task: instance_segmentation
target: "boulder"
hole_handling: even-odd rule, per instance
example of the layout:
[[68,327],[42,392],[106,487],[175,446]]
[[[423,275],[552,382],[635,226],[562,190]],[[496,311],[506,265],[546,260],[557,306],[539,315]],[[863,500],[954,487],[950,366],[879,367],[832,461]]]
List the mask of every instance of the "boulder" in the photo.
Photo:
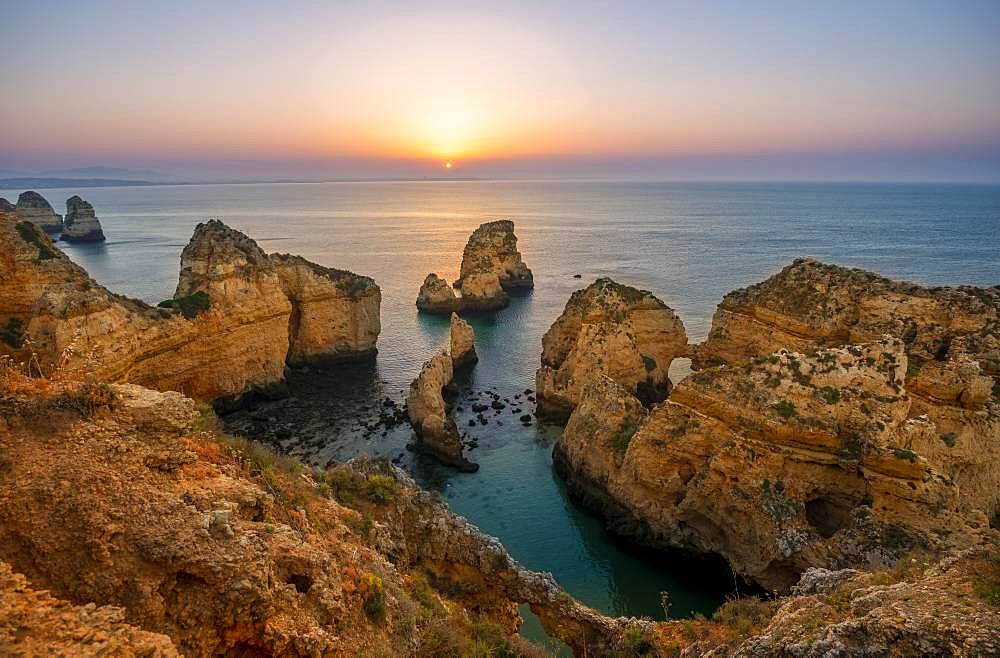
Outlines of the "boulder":
[[464,457],[462,445],[454,420],[449,417],[443,396],[444,389],[452,383],[454,368],[452,358],[448,353],[442,352],[425,363],[418,376],[411,384],[407,402],[407,410],[411,424],[417,436],[414,448],[418,451],[429,455],[441,462],[464,471],[475,472],[479,467]]
[[20,219],[31,222],[43,230],[50,233],[60,233],[63,228],[63,220],[61,216],[55,213],[52,207],[46,199],[36,192],[32,191],[27,191],[20,194],[15,209]]
[[430,313],[448,314],[460,310],[460,301],[449,284],[434,273],[428,274],[420,288],[416,302],[417,307],[419,311]]
[[673,359],[687,355],[687,339],[683,324],[672,310],[650,293],[617,283],[603,277],[587,288],[574,293],[560,316],[543,337],[542,364],[536,375],[539,412],[551,419],[565,419],[576,405],[583,388],[599,374],[606,375],[647,404],[662,401],[670,390],[668,371]]
[[452,313],[450,321],[450,352],[455,369],[473,365],[478,359],[474,343],[474,331],[471,325],[459,317],[456,313]]
[[92,242],[105,240],[101,225],[94,212],[93,206],[79,197],[74,195],[66,201],[67,209],[64,226],[61,236],[62,240],[74,242]]
[[371,358],[376,354],[376,343],[380,330],[380,314],[381,292],[373,279],[346,271],[323,267],[298,256],[283,254],[273,254],[268,257],[276,268],[283,292],[293,305],[289,324],[289,347],[287,362],[292,365],[318,361],[350,361]]

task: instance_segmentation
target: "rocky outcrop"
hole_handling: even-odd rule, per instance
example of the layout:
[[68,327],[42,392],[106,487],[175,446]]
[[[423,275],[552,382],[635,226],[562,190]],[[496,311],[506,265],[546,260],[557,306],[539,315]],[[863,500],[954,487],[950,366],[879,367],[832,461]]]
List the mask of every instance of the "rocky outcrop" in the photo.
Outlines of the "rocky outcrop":
[[22,575],[13,573],[8,565],[0,561],[0,654],[10,656],[35,656],[52,655],[94,657],[101,656],[145,656],[153,658],[180,656],[170,639],[165,635],[144,631],[124,622],[125,614],[121,608],[94,605],[78,606],[51,596],[48,592],[32,589]]
[[587,288],[574,293],[560,316],[543,337],[542,365],[536,376],[539,412],[550,419],[565,419],[577,404],[584,387],[598,375],[606,375],[647,404],[663,400],[671,388],[667,372],[673,359],[687,355],[687,339],[682,322],[671,309],[650,293],[617,283],[603,277]]
[[[0,241],[14,247],[0,254],[0,352],[20,361],[30,360],[43,374],[88,375],[100,381],[128,381],[166,390],[176,390],[201,400],[221,400],[220,404],[251,394],[280,392],[286,360],[290,352],[290,325],[294,305],[285,294],[278,264],[286,259],[268,257],[253,240],[215,220],[199,225],[182,253],[180,277],[175,296],[157,308],[114,294],[94,282],[83,269],[73,263],[36,227],[11,215],[0,215]],[[365,351],[377,326],[377,286],[343,290],[318,273],[296,279],[294,266],[288,280],[316,283],[300,289],[309,329],[296,335],[297,355],[339,353],[352,346]],[[338,288],[328,303],[307,295],[325,288]],[[317,328],[312,319],[329,317],[333,326]],[[343,319],[331,309],[350,306],[351,312]],[[330,313],[320,310],[330,303]]]
[[313,361],[337,361],[365,359],[375,355],[380,326],[381,291],[372,278],[345,271],[323,267],[298,256],[273,253],[269,258],[276,267],[283,291],[293,305],[289,325],[289,349],[287,361],[293,365]]
[[67,209],[64,225],[60,239],[73,242],[92,242],[106,240],[100,224],[96,216],[92,205],[75,195],[66,201]]
[[471,462],[464,456],[461,441],[455,422],[449,415],[443,395],[444,390],[452,384],[454,369],[452,357],[446,351],[438,354],[424,364],[418,376],[411,384],[407,400],[407,410],[411,424],[417,436],[417,441],[412,445],[416,450],[430,455],[445,464],[469,472],[478,471],[478,465]]
[[0,212],[16,212],[16,206],[8,201],[6,198],[0,197]]
[[926,288],[912,283],[898,282],[865,271],[834,266],[806,259],[796,261],[766,281],[728,294],[716,310],[708,339],[695,351],[694,366],[703,368],[715,364],[741,364],[781,348],[803,351],[872,340],[886,334],[902,340],[908,359],[905,388],[913,400],[909,414],[916,418],[926,413],[937,427],[939,438],[919,447],[941,472],[957,481],[964,500],[1000,521],[1000,471],[995,458],[1000,442],[1000,419],[988,400],[1000,401],[1000,287]]
[[462,288],[464,295],[467,278],[474,275],[490,273],[496,274],[502,287],[506,290],[517,288],[533,288],[533,277],[531,271],[524,263],[517,249],[517,239],[514,233],[514,223],[509,220],[499,220],[481,224],[471,235],[464,250],[459,279],[456,282],[456,287]]
[[[926,416],[911,418],[912,399],[904,387],[907,359],[902,341],[888,338],[871,343],[804,354],[782,351],[742,366],[723,366],[704,370],[682,381],[665,402],[648,412],[626,390],[606,377],[588,386],[555,449],[556,466],[574,492],[605,515],[612,529],[654,546],[677,546],[724,555],[736,571],[774,590],[786,590],[807,567],[841,568],[894,563],[905,551],[918,547],[936,553],[961,543],[989,522],[983,511],[960,497],[960,488],[925,447],[940,441],[938,427]],[[988,441],[982,446],[994,460],[1000,447]],[[996,479],[981,486],[1000,486]]]
[[[501,638],[474,637],[489,655],[516,655],[517,602],[531,605],[549,632],[589,655],[604,655],[621,645],[626,628],[651,629],[651,622],[608,618],[582,605],[560,590],[550,575],[530,572],[514,561],[500,543],[451,513],[439,498],[418,489],[408,477],[385,460],[358,460],[326,472],[308,469],[252,445],[217,434],[211,418],[196,411],[194,402],[176,393],[160,393],[132,385],[101,386],[5,379],[0,395],[0,557],[33,586],[83,608],[69,608],[97,631],[79,641],[100,641],[102,629],[121,632],[104,646],[133,639],[141,646],[159,647],[163,633],[182,655],[470,655],[473,639],[472,620],[499,624]],[[39,629],[47,610],[26,610],[27,626]],[[3,585],[6,575],[0,570],[0,610],[7,609]],[[0,614],[0,643],[4,640],[9,617]],[[14,647],[27,648],[23,630]],[[97,606],[120,606],[121,614]]]
[[462,286],[462,295],[460,299],[461,309],[468,311],[494,311],[506,307],[510,300],[509,296],[502,286],[498,275],[492,272],[470,274],[464,280]]
[[59,233],[63,228],[63,220],[61,216],[55,213],[52,207],[46,199],[36,192],[27,190],[19,195],[16,206],[16,212],[21,221],[29,221],[44,231],[52,233]]
[[450,314],[460,309],[460,301],[449,284],[434,273],[429,273],[425,279],[419,291],[416,303],[418,310],[422,312],[442,314]]
[[454,368],[458,369],[472,365],[478,361],[474,343],[474,331],[471,325],[459,317],[456,313],[452,313],[450,321],[450,352],[453,362]]

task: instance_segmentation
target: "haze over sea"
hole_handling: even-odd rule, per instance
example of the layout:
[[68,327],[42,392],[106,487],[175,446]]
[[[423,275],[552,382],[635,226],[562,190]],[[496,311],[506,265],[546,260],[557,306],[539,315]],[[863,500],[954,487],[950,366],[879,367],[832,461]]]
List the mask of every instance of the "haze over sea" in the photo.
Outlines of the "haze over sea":
[[[674,615],[711,611],[733,580],[716,562],[692,562],[633,550],[608,536],[597,521],[572,505],[551,468],[551,448],[560,428],[522,427],[508,407],[485,426],[467,427],[469,409],[458,413],[458,425],[480,444],[469,455],[482,466],[476,474],[458,474],[415,458],[402,449],[411,435],[408,426],[372,433],[363,425],[377,417],[385,396],[399,401],[423,362],[448,342],[448,319],[418,316],[414,303],[418,288],[428,271],[454,281],[468,234],[484,220],[513,218],[523,258],[535,274],[535,289],[496,314],[473,316],[480,361],[463,387],[462,400],[490,389],[509,399],[533,386],[544,334],[572,292],[603,276],[653,292],[681,315],[692,343],[705,338],[716,305],[727,291],[763,280],[798,256],[862,268],[927,285],[1000,285],[1000,185],[804,183],[705,183],[472,181],[198,185],[42,190],[58,213],[73,193],[93,203],[108,238],[107,243],[58,245],[110,290],[156,303],[174,294],[181,251],[197,222],[216,217],[253,237],[265,251],[299,254],[318,263],[372,276],[382,288],[382,327],[377,363],[329,372],[308,371],[291,374],[292,399],[268,403],[226,419],[231,429],[250,434],[264,427],[281,447],[321,464],[367,451],[398,457],[423,485],[440,490],[454,510],[501,539],[513,555],[530,569],[550,571],[572,595],[609,613],[661,617],[659,591],[670,591]],[[23,189],[0,192],[10,200]]]

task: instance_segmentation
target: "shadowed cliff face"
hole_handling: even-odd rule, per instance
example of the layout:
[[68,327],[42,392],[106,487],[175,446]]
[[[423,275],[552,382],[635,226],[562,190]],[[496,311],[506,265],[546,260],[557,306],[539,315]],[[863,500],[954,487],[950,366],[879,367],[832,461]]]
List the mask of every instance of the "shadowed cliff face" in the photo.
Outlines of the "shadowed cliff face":
[[[20,361],[37,358],[37,365],[46,375],[59,371],[88,374],[102,381],[129,381],[166,390],[178,390],[201,400],[232,398],[281,384],[286,358],[296,362],[313,358],[371,356],[379,329],[378,309],[381,295],[371,279],[329,270],[290,256],[268,257],[253,240],[215,220],[199,225],[182,254],[180,276],[175,297],[157,308],[113,294],[99,285],[61,253],[41,231],[12,215],[0,215],[0,238],[13,247],[0,260],[0,350]],[[297,322],[289,326],[294,309]]]
[[671,309],[650,293],[617,283],[609,279],[600,279],[587,288],[573,293],[563,312],[543,337],[542,365],[536,376],[540,412],[551,418],[566,418],[578,402],[584,386],[598,375],[606,375],[648,404],[663,400],[670,389],[668,371],[673,359],[687,354],[687,339],[682,322]]

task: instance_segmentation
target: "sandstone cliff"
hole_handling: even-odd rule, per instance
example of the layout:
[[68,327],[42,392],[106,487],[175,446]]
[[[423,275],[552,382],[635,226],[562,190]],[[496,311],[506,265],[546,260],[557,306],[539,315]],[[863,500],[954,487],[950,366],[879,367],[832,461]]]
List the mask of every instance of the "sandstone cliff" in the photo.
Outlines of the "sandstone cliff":
[[271,254],[270,259],[276,266],[283,291],[293,305],[289,326],[290,347],[287,360],[291,364],[320,360],[334,361],[370,358],[376,353],[376,342],[381,329],[380,322],[381,291],[373,279],[346,271],[322,267],[298,256]]
[[687,340],[683,325],[672,309],[647,291],[643,291],[603,278],[572,295],[563,312],[543,337],[542,365],[536,376],[539,412],[550,418],[565,418],[577,404],[583,388],[599,374],[608,376],[647,404],[663,400],[671,388],[667,370],[674,358],[686,356]]
[[419,311],[430,313],[449,314],[461,309],[461,302],[447,282],[439,277],[434,273],[429,273],[425,279],[418,293],[416,304]]
[[475,349],[474,338],[474,331],[471,325],[459,317],[456,313],[452,313],[450,321],[450,354],[453,360],[454,369],[470,366],[479,360]]
[[64,227],[60,239],[73,242],[88,242],[101,241],[105,239],[100,223],[96,216],[92,205],[75,195],[66,201],[67,209]]
[[781,348],[804,350],[868,341],[886,334],[904,341],[908,362],[905,387],[913,399],[910,416],[928,415],[938,428],[939,438],[920,446],[921,453],[933,458],[941,471],[956,480],[965,499],[996,519],[1000,513],[1000,466],[995,459],[1000,441],[1000,417],[987,400],[1000,401],[1000,287],[927,288],[911,283],[893,281],[865,271],[828,265],[809,260],[798,260],[765,282],[727,294],[715,314],[708,339],[695,351],[694,366],[701,367],[722,363],[741,364]]
[[[379,291],[367,278],[363,286],[345,288],[301,263],[286,267],[285,257],[270,258],[248,237],[216,221],[200,224],[183,252],[177,294],[157,308],[109,292],[63,255],[41,231],[14,216],[0,214],[0,241],[13,247],[0,254],[0,353],[33,363],[43,374],[87,374],[101,381],[127,381],[167,390],[176,390],[201,400],[233,398],[255,391],[267,392],[281,385],[286,359],[290,353],[290,327],[294,306],[285,293],[281,270],[292,286],[307,319],[298,322],[293,360],[304,355],[370,355],[377,327]],[[325,318],[330,318],[329,326],[319,326]],[[346,272],[341,281],[354,281]],[[295,274],[305,268],[309,275]]]
[[27,190],[19,195],[15,209],[18,216],[21,220],[31,222],[46,232],[59,233],[63,228],[63,221],[61,216],[55,213],[52,207],[46,199],[36,192]]
[[525,265],[517,248],[517,239],[514,233],[514,222],[509,220],[498,220],[482,224],[472,233],[464,250],[460,273],[456,286],[464,290],[466,278],[475,274],[493,273],[497,275],[504,289],[523,288],[533,288],[533,277],[530,269]]
[[[584,654],[601,656],[620,646],[626,628],[651,629],[652,623],[604,617],[562,593],[550,576],[525,570],[494,540],[450,512],[438,498],[420,490],[389,462],[360,460],[327,471],[311,470],[253,445],[221,435],[211,416],[177,393],[160,393],[137,386],[44,382],[15,377],[8,370],[0,380],[0,559],[38,588],[82,608],[67,608],[62,621],[84,625],[80,636],[97,644],[113,631],[103,648],[128,647],[170,654],[161,633],[184,655],[471,655],[474,646],[490,655],[535,656],[539,653],[511,634],[520,623],[515,605],[527,602],[550,631]],[[24,610],[24,590],[11,602],[2,588],[6,572],[0,570],[0,609],[20,613],[27,629],[52,624],[45,611]],[[10,638],[16,653],[42,633],[11,637],[0,619],[0,646]],[[55,635],[35,646],[52,650],[63,641]],[[122,612],[94,606],[119,606]]]
[[448,409],[443,396],[444,390],[453,384],[453,358],[446,352],[438,354],[424,364],[418,376],[411,384],[407,400],[407,410],[411,424],[417,436],[417,441],[413,445],[415,449],[430,455],[447,465],[471,472],[478,470],[478,465],[471,462],[463,455],[462,443],[454,420],[449,416]]
[[[556,467],[579,496],[604,513],[613,529],[655,546],[678,546],[725,555],[736,571],[774,590],[786,590],[808,566],[835,568],[893,563],[907,550],[918,547],[938,553],[963,541],[990,522],[979,506],[960,496],[960,488],[926,447],[940,441],[938,428],[927,416],[911,418],[912,400],[903,386],[908,362],[901,341],[888,338],[873,343],[825,350],[809,355],[782,351],[746,365],[710,368],[680,382],[667,401],[648,412],[619,385],[606,378],[589,385],[555,449]],[[980,484],[992,489],[1000,485],[996,480]],[[1000,447],[994,443],[987,448],[994,457]]]

